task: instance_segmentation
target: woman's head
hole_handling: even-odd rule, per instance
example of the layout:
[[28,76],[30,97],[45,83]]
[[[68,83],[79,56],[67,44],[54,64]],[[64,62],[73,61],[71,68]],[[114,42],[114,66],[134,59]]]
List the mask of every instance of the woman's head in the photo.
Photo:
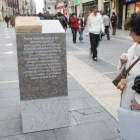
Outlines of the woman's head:
[[115,12],[111,12],[113,13],[111,14],[115,16]]
[[75,17],[77,15],[74,13],[72,13],[72,17]]
[[82,12],[81,14],[80,12],[79,17],[81,17],[82,19],[83,15]]
[[125,24],[126,29],[129,29],[130,31],[130,36],[132,36],[133,40],[138,43],[140,43],[140,13],[135,13],[131,15],[130,19],[128,19],[128,20]]
[[57,16],[59,17],[62,16],[61,12],[58,12]]

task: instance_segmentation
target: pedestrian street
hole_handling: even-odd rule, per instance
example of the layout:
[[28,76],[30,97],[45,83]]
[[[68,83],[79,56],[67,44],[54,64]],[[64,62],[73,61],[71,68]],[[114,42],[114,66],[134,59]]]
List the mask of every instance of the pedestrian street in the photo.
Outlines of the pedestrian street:
[[68,91],[69,105],[69,127],[62,128],[45,131],[23,134],[22,131],[21,115],[20,102],[19,81],[18,77],[17,56],[16,40],[15,36],[15,32],[13,28],[7,28],[5,23],[0,23],[0,27],[1,31],[0,35],[1,37],[0,42],[1,46],[0,51],[0,140],[31,140],[29,139],[38,140],[38,139],[45,140],[121,140],[120,135],[118,129],[118,122],[117,109],[119,108],[120,98],[120,91],[115,88],[111,81],[118,75],[117,66],[118,61],[119,57],[122,53],[127,52],[128,49],[133,43],[132,39],[128,36],[128,31],[117,30],[116,36],[112,36],[108,41],[105,35],[98,48],[98,62],[93,61],[93,60],[89,53],[90,45],[89,38],[84,36],[84,43],[82,43],[77,40],[77,43],[73,44],[71,31],[69,28],[66,33],[67,62]]

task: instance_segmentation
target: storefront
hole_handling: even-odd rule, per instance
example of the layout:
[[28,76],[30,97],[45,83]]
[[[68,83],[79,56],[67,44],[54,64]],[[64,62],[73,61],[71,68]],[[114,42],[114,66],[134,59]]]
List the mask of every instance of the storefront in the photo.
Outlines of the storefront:
[[56,13],[58,12],[62,12],[61,13],[66,15],[67,12],[66,7],[64,2],[61,2],[57,4],[56,9]]
[[83,7],[83,14],[86,15],[87,13],[91,13],[92,11],[92,7],[93,5],[97,5],[98,7],[98,0],[92,0],[94,1],[90,1],[88,2],[82,3]]
[[136,12],[140,12],[140,0],[124,0],[124,4],[126,4],[126,10],[125,14],[126,12],[125,17],[126,19],[130,18],[131,14]]
[[106,2],[104,4],[104,10],[109,17],[110,17],[110,1]]

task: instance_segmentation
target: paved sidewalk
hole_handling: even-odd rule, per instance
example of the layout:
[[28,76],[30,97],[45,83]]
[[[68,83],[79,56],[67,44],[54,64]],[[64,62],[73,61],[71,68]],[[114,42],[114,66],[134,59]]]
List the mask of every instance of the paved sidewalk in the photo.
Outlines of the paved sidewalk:
[[[17,59],[16,44],[15,33],[13,28],[6,28],[6,23],[0,23],[0,57],[0,140],[121,140],[119,134],[117,130],[118,126],[118,122],[101,106],[106,104],[100,100],[101,105],[96,101],[99,101],[99,97],[96,95],[97,93],[92,91],[90,88],[96,89],[96,91],[102,93],[102,89],[109,85],[98,87],[96,81],[104,83],[111,82],[111,80],[105,76],[83,62],[73,55],[82,53],[83,55],[88,53],[83,51],[71,51],[67,50],[68,56],[68,82],[69,104],[69,114],[70,118],[69,123],[69,127],[52,130],[25,134],[22,134],[22,128],[21,119],[19,89],[18,76]],[[72,49],[76,47],[69,46],[67,43],[67,49]],[[110,86],[113,91],[115,91],[114,87]],[[104,94],[105,95],[107,94],[107,90]],[[116,94],[111,95],[117,95]],[[106,96],[103,97],[106,98]]]

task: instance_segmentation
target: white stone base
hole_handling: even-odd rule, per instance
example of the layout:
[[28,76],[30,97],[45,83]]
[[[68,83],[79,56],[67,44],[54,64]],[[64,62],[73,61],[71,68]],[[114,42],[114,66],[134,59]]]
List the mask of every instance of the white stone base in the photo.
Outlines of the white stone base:
[[22,122],[23,132],[24,133],[33,132],[38,131],[47,130],[64,127],[68,126],[69,121],[68,108],[68,97],[66,96],[62,96],[64,97],[57,97],[44,99],[40,99],[27,101],[21,101]]
[[119,120],[120,130],[121,134],[121,138],[125,140],[140,140],[140,111],[137,111],[123,108],[119,108],[118,110]]

